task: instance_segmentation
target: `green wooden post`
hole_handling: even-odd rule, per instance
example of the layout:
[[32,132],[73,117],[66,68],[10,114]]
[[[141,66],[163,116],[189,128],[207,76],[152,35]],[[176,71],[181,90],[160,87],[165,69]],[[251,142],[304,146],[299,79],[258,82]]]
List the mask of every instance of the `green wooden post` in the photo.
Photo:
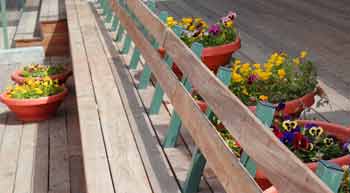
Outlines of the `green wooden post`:
[[117,27],[119,23],[119,20],[117,16],[114,16],[113,19],[111,29],[112,32],[116,31]]
[[[143,68],[142,74],[141,75],[140,82],[138,86],[138,89],[145,89],[148,85],[149,84],[152,72],[151,71],[147,64],[145,64]],[[157,49],[158,49],[159,45],[156,41],[154,41],[151,43],[154,48]]]
[[136,69],[139,62],[140,57],[141,53],[139,49],[136,47],[135,47],[130,61],[129,68],[132,69]]
[[[156,88],[154,94],[152,98],[151,106],[150,107],[149,114],[155,114],[159,113],[160,107],[161,106],[164,94],[164,92],[159,83],[157,83]],[[166,56],[166,60],[165,61],[168,66],[170,70],[173,64],[173,61],[170,56]]]
[[272,124],[274,119],[275,107],[270,103],[265,102],[261,101],[260,100],[256,106],[256,116],[266,127],[270,128]]
[[254,161],[244,152],[243,152],[240,158],[240,161],[245,168],[246,168],[250,175],[254,177],[256,174],[256,165]]
[[2,22],[3,34],[4,48],[7,49],[9,48],[8,30],[8,21],[6,9],[6,0],[1,0],[1,14]]
[[[270,103],[259,101],[257,104],[257,106],[255,114],[258,119],[267,127],[268,127],[269,129],[273,122],[275,110],[275,107]],[[249,155],[244,152],[243,152],[240,160],[242,164],[254,178],[255,174],[256,176],[256,165],[254,161],[249,157]]]
[[[202,174],[206,163],[206,159],[205,158],[202,154],[199,149],[196,149],[192,158],[192,159],[191,167],[187,175],[185,182],[182,187],[182,189],[183,193],[196,193],[198,190],[201,179]],[[220,67],[218,71],[217,76],[225,85],[229,85],[229,84],[231,80],[231,69],[223,67]],[[210,108],[208,108],[206,112],[207,117],[212,120],[213,114]]]
[[337,193],[340,187],[344,174],[344,172],[338,165],[322,160],[320,161],[319,161],[316,173],[325,184],[335,193]]
[[119,52],[122,54],[127,54],[129,52],[132,40],[131,40],[130,36],[126,34],[126,35],[123,46],[122,50]]
[[[173,111],[170,122],[170,125],[165,137],[163,144],[164,147],[167,148],[171,147],[175,147],[177,139],[179,135],[182,122],[180,118],[176,112],[174,111]],[[197,55],[198,58],[201,58],[203,50],[203,45],[198,43],[193,43],[191,48],[193,52]],[[193,88],[190,87],[192,87],[188,79],[184,77],[182,81],[187,91],[189,91]]]
[[119,26],[115,40],[117,42],[121,41],[122,38],[124,34],[124,27],[121,25],[119,25]]
[[192,158],[192,164],[190,170],[182,187],[182,192],[185,193],[197,193],[198,191],[199,186],[202,174],[206,164],[206,160],[204,156],[200,151],[197,147]]

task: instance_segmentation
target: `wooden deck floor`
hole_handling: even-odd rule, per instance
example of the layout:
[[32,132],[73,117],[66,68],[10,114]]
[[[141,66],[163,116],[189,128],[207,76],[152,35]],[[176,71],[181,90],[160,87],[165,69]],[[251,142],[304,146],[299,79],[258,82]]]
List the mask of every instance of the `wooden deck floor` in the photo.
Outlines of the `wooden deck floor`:
[[[1,104],[0,109],[0,193],[84,193],[83,187],[83,172],[81,154],[80,135],[74,91],[74,88],[72,79],[67,82],[70,93],[60,108],[56,117],[50,120],[38,123],[24,124],[16,120],[14,114],[8,111],[6,107]],[[55,61],[48,59],[49,64]],[[54,59],[58,62],[61,60]]]

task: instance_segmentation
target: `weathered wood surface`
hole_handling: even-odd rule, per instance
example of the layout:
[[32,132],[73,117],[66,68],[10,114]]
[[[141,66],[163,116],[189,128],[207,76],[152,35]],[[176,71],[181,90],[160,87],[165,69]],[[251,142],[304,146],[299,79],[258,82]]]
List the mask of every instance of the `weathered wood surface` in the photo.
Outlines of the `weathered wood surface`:
[[[163,46],[174,59],[185,74],[189,77],[190,81],[213,110],[224,123],[236,139],[239,140],[243,147],[247,152],[253,158],[269,177],[278,188],[284,192],[318,192],[321,190],[325,192],[331,191],[297,158],[270,133],[265,128],[243,104],[234,96],[230,92],[223,84],[219,82],[201,62],[198,58],[195,57],[176,35],[165,28],[162,32],[155,32],[153,27],[157,28],[159,26],[152,26],[155,22],[148,22],[147,25],[151,33],[155,35],[157,39],[163,41]],[[138,30],[133,22],[120,7],[114,5],[114,10],[120,18],[123,25],[139,48],[162,87],[169,97],[176,110],[182,119],[184,124],[190,131],[195,142],[201,149],[208,160],[210,166],[228,191],[231,192],[237,191],[236,187],[230,186],[233,181],[231,176],[225,176],[227,171],[231,174],[235,171],[240,174],[240,180],[247,184],[242,188],[247,188],[253,191],[253,186],[249,185],[250,178],[242,180],[245,173],[239,172],[239,165],[234,165],[235,160],[231,160],[230,163],[224,163],[231,158],[225,158],[221,155],[220,159],[216,160],[212,155],[225,148],[218,146],[217,139],[208,133],[215,131],[214,129],[201,113],[190,96],[183,88],[162,62],[156,51],[153,51],[151,46]],[[158,20],[154,15],[143,14],[148,10],[141,2],[136,0],[128,0],[127,4],[135,4],[136,6],[143,7],[143,11],[134,12],[142,21]],[[197,127],[201,127],[201,132],[196,131]],[[232,114],[241,115],[233,117]],[[162,37],[158,35],[164,33]],[[293,174],[290,172],[292,167]],[[306,186],[305,181],[309,182]],[[184,65],[190,63],[193,65]],[[254,144],[250,143],[254,140]],[[221,170],[225,167],[225,171]]]
[[64,0],[42,0],[41,5],[40,18],[40,22],[49,22],[62,20],[66,19],[65,3]]
[[23,12],[20,19],[15,36],[15,40],[17,41],[24,40],[35,40],[39,38],[37,35],[37,19],[39,14],[40,0],[28,0],[25,5],[23,9]]
[[[86,184],[87,192],[91,193],[98,192],[152,192],[158,190],[162,190],[168,184],[159,184],[153,185],[154,176],[161,174],[158,170],[163,168],[158,168],[151,164],[149,160],[151,155],[155,157],[156,153],[162,152],[152,141],[154,154],[149,154],[146,151],[145,145],[136,131],[144,129],[145,125],[139,126],[143,128],[135,128],[134,123],[130,123],[135,117],[130,116],[130,109],[125,106],[122,101],[127,96],[122,96],[119,88],[120,84],[115,82],[111,66],[112,59],[98,29],[98,25],[95,20],[93,13],[89,5],[86,1],[75,0],[66,0],[69,31],[71,41],[72,59],[75,77],[80,126],[86,128],[81,133],[83,151],[84,169],[86,177]],[[142,111],[135,115],[138,120],[142,119]],[[162,172],[169,176],[169,170],[164,167]],[[158,163],[164,164],[164,157],[159,157]],[[172,179],[172,188],[177,183]],[[170,192],[179,192],[177,187]],[[135,135],[139,141],[135,142]]]
[[[120,55],[117,47],[115,47],[107,30],[103,25],[102,20],[98,19],[97,22],[100,37],[103,42],[104,48],[109,60],[116,84],[117,84],[124,107],[127,115],[139,150],[152,188],[153,192],[157,192],[180,193],[180,189],[177,184],[174,174],[172,173],[171,166],[169,165],[160,145],[153,125],[145,110],[144,106],[130,75],[127,68],[124,64],[123,59]],[[99,16],[97,11],[95,17]]]

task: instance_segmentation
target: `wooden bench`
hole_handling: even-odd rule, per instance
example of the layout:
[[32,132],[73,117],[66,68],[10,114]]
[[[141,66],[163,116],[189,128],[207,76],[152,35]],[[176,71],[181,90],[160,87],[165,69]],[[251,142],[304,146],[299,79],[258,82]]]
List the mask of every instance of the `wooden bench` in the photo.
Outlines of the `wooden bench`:
[[23,12],[20,19],[14,39],[15,39],[15,43],[16,47],[24,47],[30,45],[40,45],[40,34],[37,27],[38,15],[39,14],[40,0],[28,0],[25,5],[23,9]]
[[[84,168],[86,179],[86,193],[147,193],[156,192],[179,193],[179,189],[159,146],[149,122],[144,117],[145,112],[142,105],[137,99],[136,95],[124,89],[134,89],[131,80],[124,88],[121,82],[128,80],[124,77],[127,73],[118,75],[114,65],[120,65],[115,57],[116,50],[113,54],[106,43],[111,40],[105,39],[89,3],[83,0],[66,0],[66,8],[72,61],[75,83],[81,135]],[[137,102],[131,102],[133,97]]]

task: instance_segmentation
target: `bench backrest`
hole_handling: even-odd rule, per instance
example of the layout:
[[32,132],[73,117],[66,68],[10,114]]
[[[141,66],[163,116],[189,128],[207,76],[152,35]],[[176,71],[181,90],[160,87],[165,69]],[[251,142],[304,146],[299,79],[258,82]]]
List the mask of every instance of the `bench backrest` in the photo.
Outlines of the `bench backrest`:
[[[224,124],[234,138],[238,140],[245,151],[263,171],[271,181],[280,191],[285,193],[308,192],[312,193],[326,192],[331,193],[330,189],[314,174],[268,130],[226,86],[218,80],[193,52],[148,8],[139,0],[130,0],[122,1],[117,4],[115,0],[110,0],[110,5],[131,38],[135,43],[148,64],[148,66],[157,79],[160,85],[170,100],[176,111],[181,118],[183,124],[189,131],[196,144],[200,149],[208,161],[209,167],[211,167],[227,192],[261,192],[254,181],[217,134],[214,127],[200,110],[190,94],[170,70],[154,48],[137,26],[128,12],[133,13],[143,25],[147,27],[149,33],[156,39],[172,58],[196,90],[203,98],[212,110]],[[125,4],[129,8],[127,12]]]

